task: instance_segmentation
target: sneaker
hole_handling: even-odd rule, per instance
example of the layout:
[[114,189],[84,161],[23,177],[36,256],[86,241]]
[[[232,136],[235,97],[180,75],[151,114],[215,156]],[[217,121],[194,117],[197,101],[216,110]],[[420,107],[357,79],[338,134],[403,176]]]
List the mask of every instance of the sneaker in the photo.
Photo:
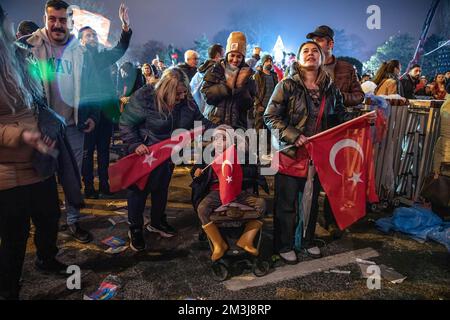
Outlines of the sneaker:
[[305,253],[312,258],[316,258],[315,259],[323,257],[322,256],[321,251],[319,247],[315,246],[313,247],[305,248]]
[[99,198],[99,194],[98,193],[94,188],[93,186],[91,187],[85,187],[84,194],[85,192],[85,198],[88,199],[97,199]]
[[280,256],[286,264],[296,264],[298,263],[298,259],[296,254],[294,250],[291,250],[291,251],[279,254]]
[[161,237],[168,238],[169,238],[173,237],[176,233],[175,229],[166,223],[167,224],[162,224],[158,226],[153,226],[150,224],[147,225],[146,229],[150,232],[154,233],[158,233]]
[[62,263],[55,258],[48,260],[43,260],[37,259],[35,262],[35,266],[38,271],[48,274],[53,274],[58,275],[67,276],[67,270],[68,266],[66,264]]
[[164,219],[161,223],[161,225],[164,229],[164,230],[170,234],[176,235],[177,233],[176,229],[173,226],[169,225],[167,221],[165,220]]
[[130,240],[130,247],[133,251],[140,252],[145,250],[146,249],[146,245],[142,230],[138,229],[134,230],[129,230],[128,235],[128,236]]
[[78,223],[73,224],[68,226],[68,230],[71,235],[77,242],[84,243],[88,243],[92,241],[92,235],[87,231],[81,228],[81,227]]

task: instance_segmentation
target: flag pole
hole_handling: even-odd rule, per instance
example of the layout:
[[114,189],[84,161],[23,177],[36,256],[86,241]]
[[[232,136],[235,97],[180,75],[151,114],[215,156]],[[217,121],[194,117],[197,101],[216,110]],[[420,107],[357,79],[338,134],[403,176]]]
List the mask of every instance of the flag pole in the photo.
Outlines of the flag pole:
[[370,115],[375,115],[377,111],[373,111],[363,115],[356,118],[343,123],[337,126],[326,130],[315,135],[311,137],[307,137],[308,141],[310,141],[325,135],[331,132],[359,121],[362,119],[366,118]]

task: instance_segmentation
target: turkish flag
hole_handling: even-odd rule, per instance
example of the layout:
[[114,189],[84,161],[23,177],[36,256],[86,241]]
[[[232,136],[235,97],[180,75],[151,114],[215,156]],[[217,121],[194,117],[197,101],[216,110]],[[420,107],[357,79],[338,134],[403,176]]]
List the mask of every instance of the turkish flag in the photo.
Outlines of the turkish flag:
[[174,154],[178,153],[181,150],[187,145],[191,143],[194,136],[200,133],[203,128],[198,128],[183,133],[155,144],[148,147],[149,154],[140,156],[134,153],[120,160],[116,163],[110,166],[108,172],[109,172],[110,186],[111,192],[117,192],[127,188],[136,183],[140,190],[143,190],[148,180],[148,176],[154,169],[167,160]]
[[216,157],[211,165],[219,180],[219,186],[220,198],[223,205],[228,204],[237,198],[237,196],[241,193],[242,189],[243,173],[241,165],[237,161],[237,152],[236,148],[233,144],[224,152]]
[[316,168],[321,184],[327,195],[338,226],[342,230],[366,215],[366,202],[378,202],[378,197],[375,190],[375,183],[372,140],[370,126],[367,120],[367,114],[318,134],[308,139],[309,143],[305,145]]

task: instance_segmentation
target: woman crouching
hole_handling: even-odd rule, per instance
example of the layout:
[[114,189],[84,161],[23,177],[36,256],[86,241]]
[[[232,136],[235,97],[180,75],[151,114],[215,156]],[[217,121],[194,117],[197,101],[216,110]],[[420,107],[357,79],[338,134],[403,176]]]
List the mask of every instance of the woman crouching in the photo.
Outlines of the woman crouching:
[[[191,96],[188,78],[179,68],[174,67],[165,70],[161,79],[155,87],[147,85],[137,91],[131,98],[129,104],[121,116],[120,123],[120,128],[122,139],[128,146],[128,152],[143,155],[150,154],[147,147],[169,138],[176,129],[192,130],[194,126],[194,121],[201,121],[206,128],[215,126],[203,117]],[[135,185],[129,188],[127,199],[128,203],[128,217],[130,225],[129,235],[131,248],[136,251],[145,250],[146,246],[143,235],[144,220],[143,215],[147,197],[151,193],[151,222],[147,227],[148,231],[157,233],[163,237],[173,237],[176,233],[174,228],[168,224],[165,212],[168,196],[168,190],[173,170],[173,165],[169,159],[153,170],[143,191]]]

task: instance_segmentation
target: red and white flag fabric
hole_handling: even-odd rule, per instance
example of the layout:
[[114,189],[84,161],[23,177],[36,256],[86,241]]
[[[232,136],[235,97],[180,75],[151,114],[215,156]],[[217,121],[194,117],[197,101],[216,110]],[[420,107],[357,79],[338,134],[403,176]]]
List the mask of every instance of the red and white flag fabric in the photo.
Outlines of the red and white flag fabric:
[[215,158],[211,165],[219,180],[219,186],[220,198],[223,206],[235,200],[242,190],[243,173],[241,165],[237,162],[237,151],[235,145],[232,145],[224,152]]
[[366,202],[378,202],[378,197],[375,190],[375,183],[373,153],[370,125],[367,120],[367,114],[309,138],[306,147],[315,166],[322,186],[327,195],[338,226],[342,230],[346,228],[366,215]]
[[120,160],[109,167],[109,175],[111,192],[117,192],[136,184],[142,191],[147,183],[149,174],[157,167],[164,162],[169,159],[172,155],[177,153],[193,141],[194,136],[201,134],[203,128],[198,128],[183,133],[155,144],[148,147],[149,154],[140,156],[134,153]]

